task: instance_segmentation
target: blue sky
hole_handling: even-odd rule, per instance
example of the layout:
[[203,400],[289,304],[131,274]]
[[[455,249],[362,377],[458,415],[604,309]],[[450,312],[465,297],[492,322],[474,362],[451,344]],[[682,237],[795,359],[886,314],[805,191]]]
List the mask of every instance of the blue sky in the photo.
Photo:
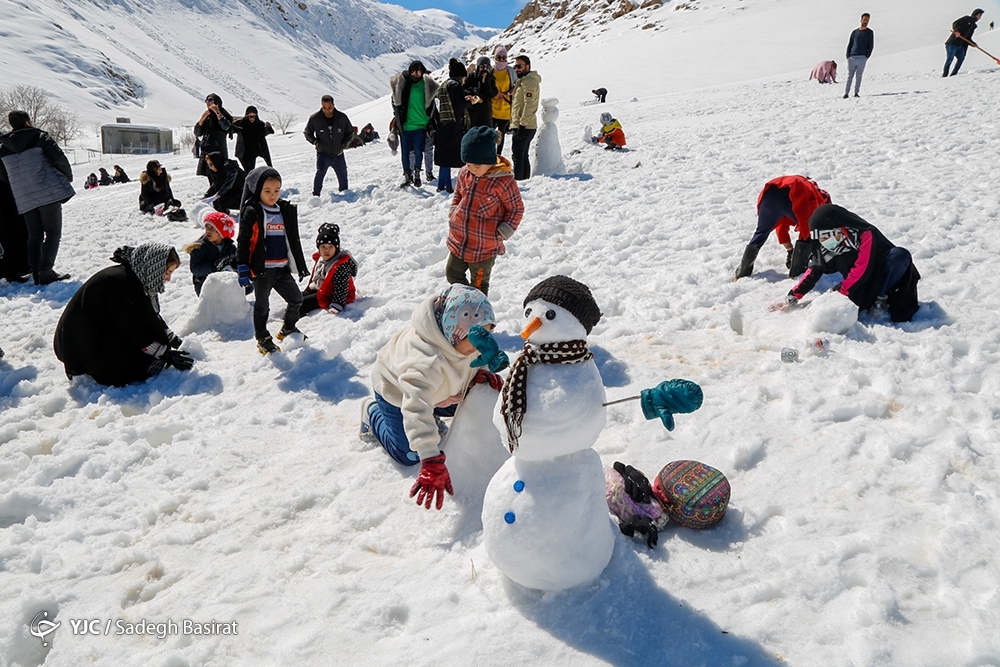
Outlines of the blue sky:
[[510,25],[514,18],[528,0],[392,0],[390,4],[400,5],[412,10],[435,8],[444,10],[456,14],[472,25],[503,29]]

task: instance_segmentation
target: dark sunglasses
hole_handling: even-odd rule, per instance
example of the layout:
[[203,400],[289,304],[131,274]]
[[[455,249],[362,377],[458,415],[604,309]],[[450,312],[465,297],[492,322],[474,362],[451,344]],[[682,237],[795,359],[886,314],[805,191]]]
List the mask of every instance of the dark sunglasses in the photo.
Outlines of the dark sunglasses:
[[214,103],[214,99],[212,98],[206,98],[205,101],[207,103]]

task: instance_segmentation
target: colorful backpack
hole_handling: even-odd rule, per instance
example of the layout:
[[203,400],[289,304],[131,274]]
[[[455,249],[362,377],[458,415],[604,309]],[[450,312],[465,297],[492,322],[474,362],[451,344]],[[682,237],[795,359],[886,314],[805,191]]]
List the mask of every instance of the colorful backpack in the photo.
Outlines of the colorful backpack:
[[727,478],[718,470],[700,462],[688,460],[679,460],[667,464],[653,481],[652,491],[664,508],[670,519],[683,526],[698,529],[710,528],[720,522],[724,516],[730,499],[731,489]]

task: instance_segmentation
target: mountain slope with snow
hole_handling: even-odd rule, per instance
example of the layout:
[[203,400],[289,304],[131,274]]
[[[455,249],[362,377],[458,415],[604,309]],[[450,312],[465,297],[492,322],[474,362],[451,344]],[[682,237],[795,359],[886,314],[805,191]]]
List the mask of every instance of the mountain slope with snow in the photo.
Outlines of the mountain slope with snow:
[[61,105],[70,107],[88,122],[113,122],[115,114],[129,116],[136,122],[176,126],[180,121],[168,113],[188,102],[195,107],[210,90],[220,94],[231,111],[240,112],[245,104],[254,104],[266,111],[297,111],[317,108],[319,96],[332,93],[343,109],[385,94],[386,79],[413,58],[424,58],[432,68],[496,32],[468,25],[457,16],[436,9],[417,12],[371,0],[314,0],[282,4],[271,0],[204,0],[195,4],[181,0],[95,2],[90,0],[63,0],[53,3],[30,0],[0,0],[0,64],[6,72],[1,86],[43,83]]

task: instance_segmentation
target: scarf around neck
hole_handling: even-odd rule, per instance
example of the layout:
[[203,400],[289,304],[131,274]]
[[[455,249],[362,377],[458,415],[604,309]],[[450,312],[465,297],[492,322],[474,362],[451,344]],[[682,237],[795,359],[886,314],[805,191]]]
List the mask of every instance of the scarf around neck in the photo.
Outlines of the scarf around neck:
[[512,454],[517,447],[522,430],[523,419],[527,408],[526,389],[528,372],[531,365],[538,363],[574,364],[592,359],[593,355],[589,350],[585,340],[573,340],[535,345],[525,341],[523,352],[513,364],[508,379],[503,388],[501,410],[507,430],[509,450]]

